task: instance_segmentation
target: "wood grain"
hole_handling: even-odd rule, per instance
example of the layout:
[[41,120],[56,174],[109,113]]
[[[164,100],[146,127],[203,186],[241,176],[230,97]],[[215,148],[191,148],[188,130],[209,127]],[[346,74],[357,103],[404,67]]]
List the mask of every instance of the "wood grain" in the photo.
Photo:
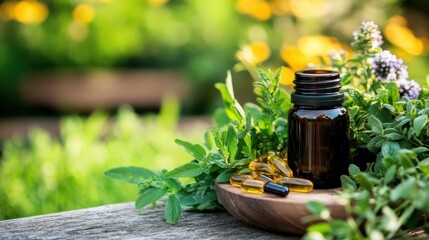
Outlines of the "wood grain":
[[223,205],[231,214],[247,224],[263,229],[292,234],[303,235],[309,223],[306,224],[301,221],[302,218],[311,214],[306,207],[307,202],[313,200],[321,202],[330,209],[333,218],[338,219],[345,219],[345,212],[344,208],[335,197],[335,193],[339,189],[327,190],[314,190],[309,193],[302,193],[292,192],[285,198],[270,194],[265,193],[261,195],[245,193],[240,188],[234,187],[228,184],[216,184],[216,190],[220,201]]
[[0,239],[254,239],[276,239],[297,240],[297,237],[282,235],[261,230],[247,226],[236,219],[226,212],[184,212],[180,221],[177,225],[169,225],[164,221],[162,208],[153,208],[144,209],[141,214],[136,213],[133,203],[124,203],[72,211],[3,221],[0,221]]

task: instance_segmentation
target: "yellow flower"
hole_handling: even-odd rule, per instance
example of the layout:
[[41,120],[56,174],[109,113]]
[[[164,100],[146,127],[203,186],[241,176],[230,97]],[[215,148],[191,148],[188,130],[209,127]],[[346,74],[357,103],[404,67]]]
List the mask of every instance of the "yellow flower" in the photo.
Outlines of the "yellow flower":
[[249,45],[247,45],[241,48],[237,53],[237,57],[243,64],[248,65],[256,65],[261,63],[268,59],[271,53],[271,51],[268,45],[264,42],[254,42]]
[[47,6],[43,4],[36,1],[21,1],[17,3],[13,9],[13,15],[15,20],[22,23],[40,23],[44,21],[47,17],[48,15],[48,11]]
[[271,53],[269,46],[264,42],[255,42],[251,44],[250,43],[250,48],[254,57],[254,60],[256,64],[262,63],[270,57]]
[[404,17],[400,16],[393,16],[388,22],[388,23],[384,29],[385,36],[391,43],[406,51],[408,54],[416,56],[422,55],[424,52],[424,40],[416,37],[410,28],[407,27],[407,21]]
[[287,67],[283,67],[283,70],[281,76],[280,83],[283,85],[293,85],[293,81],[295,77],[294,75],[294,71],[291,68]]
[[295,45],[285,43],[282,48],[281,53],[281,58],[295,71],[304,69],[310,64],[321,65],[321,58],[323,58],[326,62],[327,58],[326,57],[329,52],[334,49],[338,50],[343,48],[342,44],[336,39],[332,37],[317,35],[312,36],[308,36],[300,38]]
[[241,13],[249,15],[258,20],[263,21],[270,19],[272,15],[270,5],[267,1],[261,0],[238,0],[236,3],[236,9]]
[[87,24],[93,21],[95,13],[93,8],[91,5],[83,3],[84,4],[79,4],[74,10],[72,16],[73,14],[73,20],[82,24]]

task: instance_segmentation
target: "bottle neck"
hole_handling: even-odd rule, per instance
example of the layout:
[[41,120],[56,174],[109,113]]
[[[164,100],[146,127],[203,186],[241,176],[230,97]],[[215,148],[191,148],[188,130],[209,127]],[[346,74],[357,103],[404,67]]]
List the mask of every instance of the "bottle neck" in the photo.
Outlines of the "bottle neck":
[[331,108],[334,106],[341,106],[344,98],[344,94],[340,92],[341,85],[340,83],[341,79],[339,73],[339,72],[327,70],[305,70],[303,71],[299,71],[295,73],[295,91],[291,95],[291,100],[295,105],[304,106],[326,108]]

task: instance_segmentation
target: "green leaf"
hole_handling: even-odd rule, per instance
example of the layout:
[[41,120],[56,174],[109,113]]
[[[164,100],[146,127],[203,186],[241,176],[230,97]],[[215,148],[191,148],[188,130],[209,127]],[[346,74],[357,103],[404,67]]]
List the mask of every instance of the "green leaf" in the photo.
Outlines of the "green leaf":
[[217,127],[220,128],[224,126],[227,126],[230,122],[230,120],[224,108],[217,108],[214,113],[213,116],[213,118],[215,122]]
[[395,142],[390,142],[388,141],[383,144],[381,151],[383,156],[386,157],[390,157],[394,159],[398,157],[399,152],[400,148],[399,144]]
[[381,121],[377,118],[371,115],[371,116],[368,117],[368,123],[370,124],[371,128],[372,131],[377,134],[381,134],[383,133],[383,129]]
[[275,80],[276,78],[277,83],[275,84],[278,84],[279,80],[280,82],[282,72],[284,68],[282,65],[277,71],[274,77]]
[[355,164],[350,164],[348,170],[350,175],[353,176],[361,172],[358,166],[354,165]]
[[393,113],[397,110],[394,108],[395,107],[389,104],[383,104],[383,107],[387,109],[392,113]]
[[214,137],[212,132],[208,130],[208,131],[205,132],[204,137],[204,145],[205,145],[207,149],[211,150],[215,148],[216,144],[215,143]]
[[329,223],[331,227],[340,238],[345,239],[351,231],[353,231],[350,226],[346,221],[342,220],[333,220],[329,222]]
[[152,171],[145,168],[139,167],[120,167],[118,168],[114,168],[107,171],[104,174],[109,177],[123,180],[124,181],[135,184],[138,184],[151,177],[156,176],[156,174]]
[[163,177],[163,179],[168,186],[169,190],[169,192],[175,194],[173,193],[177,193],[181,188],[181,186],[180,182],[179,182],[175,179],[171,178]]
[[402,148],[401,153],[399,156],[399,162],[401,163],[402,167],[406,169],[415,167],[415,166],[409,154],[405,153],[403,153],[404,149],[403,150]]
[[199,161],[204,161],[206,158],[206,154],[207,154],[205,150],[201,145],[197,144],[193,144],[189,142],[178,139],[175,140],[176,144],[177,144],[185,148],[185,150],[189,153],[196,159]]
[[246,158],[242,158],[244,159],[241,159],[237,161],[235,161],[232,165],[232,167],[236,167],[235,168],[239,167],[248,166],[249,162],[253,159]]
[[250,150],[252,145],[251,143],[252,143],[251,139],[251,135],[248,131],[248,133],[246,133],[243,139],[248,149]]
[[259,68],[258,67],[257,72],[258,76],[261,81],[265,84],[267,84],[267,83],[270,79],[270,77],[268,75],[263,69]]
[[228,171],[225,171],[218,175],[217,180],[217,182],[222,183],[227,183],[229,182],[231,177],[234,173],[234,172],[230,170],[226,170]]
[[390,134],[386,134],[385,137],[390,140],[395,140],[393,141],[399,140],[403,138],[403,135],[396,133],[388,133]]
[[252,170],[248,168],[242,168],[244,169],[240,169],[237,173],[238,174],[243,174],[250,173]]
[[233,88],[232,79],[231,72],[229,71],[228,70],[226,79],[225,81],[228,92],[231,97],[231,99],[232,99],[236,98],[234,96],[234,92]]
[[384,123],[387,122],[391,122],[392,120],[392,116],[390,112],[387,108],[383,108],[380,102],[375,102],[377,103],[373,103],[370,107],[370,113],[379,120]]
[[215,89],[216,88],[220,91],[222,98],[226,104],[227,103],[232,104],[234,99],[232,95],[230,93],[226,84],[222,83],[216,83],[215,85]]
[[361,187],[369,191],[371,191],[373,185],[378,184],[379,182],[379,180],[369,175],[369,174],[365,172],[361,172],[353,176],[353,177]]
[[348,73],[346,74],[342,77],[341,84],[342,86],[346,85],[350,83],[352,78],[351,76],[352,75]]
[[176,168],[165,174],[165,177],[175,178],[190,177],[195,177],[203,173],[204,169],[204,168],[201,167],[200,164],[194,162],[190,162]]
[[425,159],[420,162],[419,163],[418,165],[420,169],[421,169],[426,176],[429,176],[429,158],[427,158]]
[[429,151],[429,148],[423,147],[415,147],[417,148],[413,148],[410,150],[417,154],[424,153]]
[[232,125],[231,124],[228,128],[226,136],[226,141],[225,141],[228,148],[229,156],[229,162],[233,162],[235,160],[235,156],[237,152],[238,147],[237,146],[238,143],[236,131]]
[[384,184],[386,185],[390,183],[395,179],[396,175],[397,169],[396,165],[391,166],[388,170],[387,170],[385,175],[384,178]]
[[400,96],[398,86],[393,82],[388,82],[386,86],[387,91],[388,89],[389,102],[391,103],[395,103],[399,100]]
[[392,166],[393,165],[395,165],[395,160],[393,158],[389,157],[384,157],[382,160],[383,163],[386,168],[388,168]]
[[226,84],[220,83],[216,83],[215,86],[220,92],[222,96],[224,103],[225,107],[224,111],[231,120],[240,122],[243,118],[242,112],[239,112],[236,105],[236,101],[230,93]]
[[331,226],[329,223],[316,223],[318,224],[314,224],[307,228],[307,231],[310,232],[311,232],[328,233],[332,231]]
[[166,194],[167,190],[168,189],[163,188],[159,189],[160,188],[149,187],[151,188],[146,189],[142,192],[139,195],[135,203],[135,205],[136,209],[140,209],[151,203],[155,202],[161,198]]
[[317,215],[320,215],[322,212],[327,210],[325,206],[321,203],[317,201],[310,201],[307,203],[307,207],[310,212]]
[[366,108],[367,106],[367,104],[363,96],[358,90],[349,88],[351,89],[346,89],[345,92],[349,94],[352,97],[354,104],[358,105],[359,107]]
[[420,135],[422,130],[427,123],[428,119],[427,115],[425,113],[424,115],[418,116],[418,117],[414,119],[413,125],[415,132],[416,136],[418,136]]
[[357,188],[357,186],[354,180],[348,176],[344,175],[342,175],[341,178],[342,188],[351,192],[355,191]]
[[181,204],[179,199],[175,194],[171,194],[167,199],[164,211],[164,215],[167,222],[167,223],[172,224],[176,224],[180,218],[181,214]]
[[402,182],[398,185],[391,191],[390,198],[392,201],[396,201],[400,199],[407,199],[410,197],[411,193],[416,185],[416,183],[415,179],[410,178]]
[[377,148],[376,146],[379,141],[383,140],[383,138],[379,136],[377,136],[373,138],[368,142],[367,146],[368,150],[369,150],[374,153],[377,153]]

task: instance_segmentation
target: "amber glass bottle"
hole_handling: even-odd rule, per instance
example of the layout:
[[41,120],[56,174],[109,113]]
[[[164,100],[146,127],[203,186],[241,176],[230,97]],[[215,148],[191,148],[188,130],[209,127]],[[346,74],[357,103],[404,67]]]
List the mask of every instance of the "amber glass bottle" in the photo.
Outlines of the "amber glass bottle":
[[315,188],[322,189],[340,187],[340,175],[347,174],[347,170],[349,163],[349,141],[348,137],[349,119],[347,111],[342,105],[344,94],[339,92],[341,86],[339,73],[334,71],[324,70],[303,70],[295,73],[295,91],[291,96],[291,100],[294,105],[289,111],[288,150],[289,164],[294,172],[294,176],[308,179],[313,181]]

